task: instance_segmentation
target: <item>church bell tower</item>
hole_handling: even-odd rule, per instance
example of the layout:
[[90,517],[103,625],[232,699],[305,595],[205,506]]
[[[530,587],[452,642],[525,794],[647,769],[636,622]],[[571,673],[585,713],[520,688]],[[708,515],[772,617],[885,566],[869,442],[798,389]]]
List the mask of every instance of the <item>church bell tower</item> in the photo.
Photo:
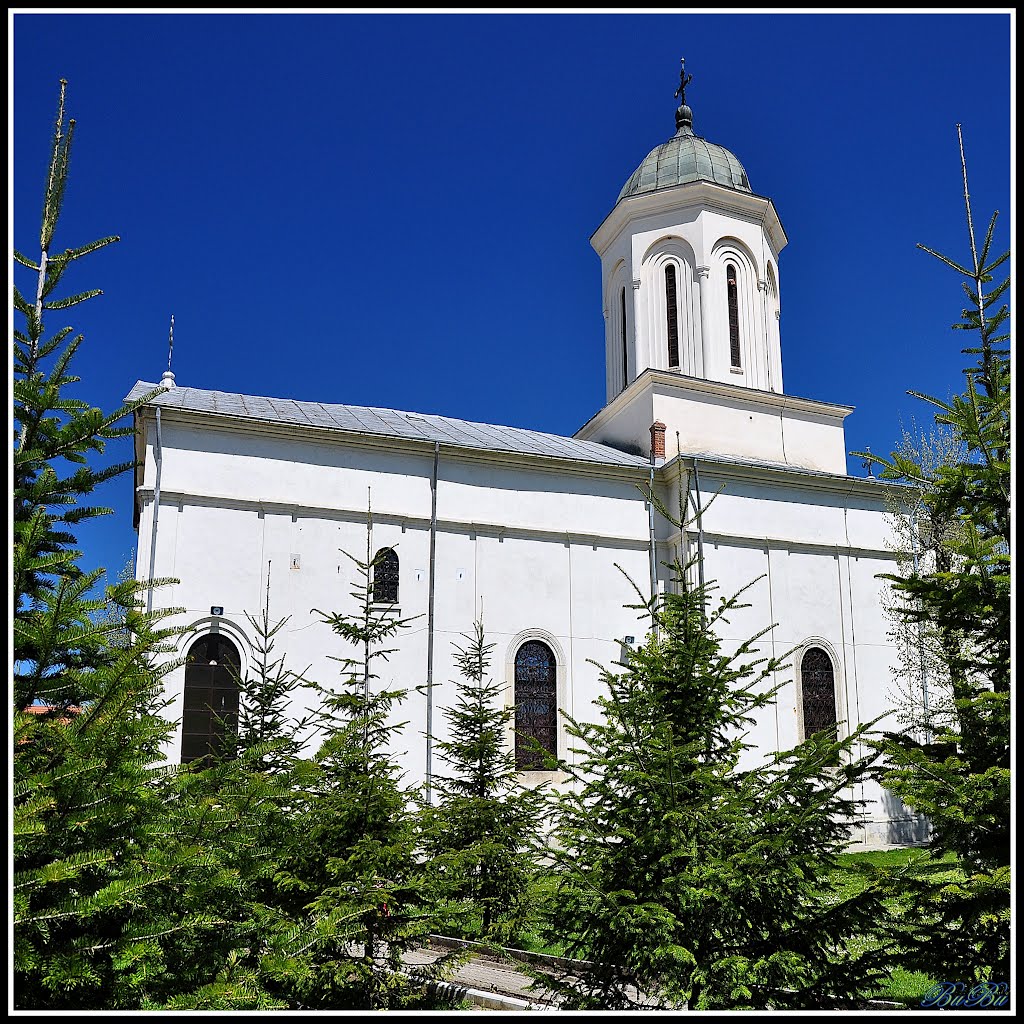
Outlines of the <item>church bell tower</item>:
[[675,135],[649,153],[622,187],[615,206],[591,240],[601,259],[606,336],[607,400],[611,401],[647,368],[773,392],[783,392],[779,326],[779,288],[778,257],[787,240],[771,200],[754,194],[742,164],[731,151],[694,133],[694,115],[684,96],[693,77],[680,71]]
[[754,193],[743,165],[731,151],[694,133],[694,114],[684,95],[693,78],[681,63],[674,136],[651,151],[626,181],[613,208],[590,239],[601,260],[603,309],[605,321],[606,405],[575,436],[649,454],[658,431],[673,451],[846,475],[843,420],[852,408],[784,395],[780,337],[779,255],[788,241],[771,200]]

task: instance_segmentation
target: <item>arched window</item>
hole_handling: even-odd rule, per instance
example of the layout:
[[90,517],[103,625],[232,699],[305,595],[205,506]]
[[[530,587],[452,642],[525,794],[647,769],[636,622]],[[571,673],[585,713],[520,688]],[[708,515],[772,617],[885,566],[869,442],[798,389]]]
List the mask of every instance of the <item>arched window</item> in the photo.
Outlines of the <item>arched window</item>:
[[668,352],[668,368],[679,368],[679,341],[676,269],[674,264],[668,263],[665,268],[666,317]]
[[236,646],[222,634],[209,634],[194,641],[186,656],[181,763],[185,764],[198,760],[209,761],[211,756],[223,750],[224,741],[235,734],[238,722],[240,657]]
[[624,286],[620,291],[620,336],[622,356],[622,366],[623,390],[629,384],[628,372],[628,358],[626,338],[626,294]]
[[737,274],[735,265],[728,263],[726,269],[728,312],[730,347],[731,367],[741,368],[738,300]]
[[822,648],[810,647],[803,655],[800,666],[801,697],[803,717],[803,734],[805,739],[818,732],[828,730],[835,736],[837,724],[835,681],[833,665],[829,656]]
[[535,770],[543,767],[543,752],[557,756],[557,741],[556,659],[550,647],[541,641],[529,640],[520,647],[515,657],[515,762],[518,770]]
[[383,548],[378,551],[373,560],[372,577],[372,599],[374,603],[397,603],[399,588],[399,559],[397,553],[391,548]]

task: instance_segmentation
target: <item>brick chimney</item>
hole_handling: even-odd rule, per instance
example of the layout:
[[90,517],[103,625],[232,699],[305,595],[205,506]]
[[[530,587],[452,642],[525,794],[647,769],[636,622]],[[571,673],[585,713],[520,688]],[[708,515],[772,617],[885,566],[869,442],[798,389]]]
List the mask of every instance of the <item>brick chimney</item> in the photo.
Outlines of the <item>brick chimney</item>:
[[666,425],[660,421],[656,421],[650,426],[651,444],[651,453],[653,458],[665,458],[665,441]]

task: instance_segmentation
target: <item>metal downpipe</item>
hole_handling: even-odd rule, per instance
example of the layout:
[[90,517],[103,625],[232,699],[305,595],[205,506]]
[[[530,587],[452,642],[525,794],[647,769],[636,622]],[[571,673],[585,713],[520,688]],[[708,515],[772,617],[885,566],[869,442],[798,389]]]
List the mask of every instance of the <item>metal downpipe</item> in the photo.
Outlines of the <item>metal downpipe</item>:
[[698,530],[697,534],[698,546],[698,579],[702,592],[705,585],[703,532],[702,509],[698,462],[697,457],[692,457],[692,461],[694,473],[695,497],[695,505]]
[[426,710],[426,745],[425,788],[426,802],[428,806],[432,804],[432,736],[434,624],[435,578],[436,535],[437,519],[437,494],[439,451],[439,442],[435,441],[431,482],[431,511],[429,555],[427,647]]

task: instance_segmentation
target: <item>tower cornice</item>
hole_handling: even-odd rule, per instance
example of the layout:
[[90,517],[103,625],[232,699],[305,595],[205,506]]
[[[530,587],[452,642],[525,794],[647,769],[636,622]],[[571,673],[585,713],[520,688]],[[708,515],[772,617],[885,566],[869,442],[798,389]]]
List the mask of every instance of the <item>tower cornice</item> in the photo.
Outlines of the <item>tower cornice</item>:
[[591,245],[599,254],[603,254],[630,222],[639,218],[696,209],[701,210],[713,209],[728,214],[742,216],[762,226],[770,242],[775,259],[789,241],[772,202],[766,197],[739,191],[705,181],[695,181],[621,199],[591,236]]

